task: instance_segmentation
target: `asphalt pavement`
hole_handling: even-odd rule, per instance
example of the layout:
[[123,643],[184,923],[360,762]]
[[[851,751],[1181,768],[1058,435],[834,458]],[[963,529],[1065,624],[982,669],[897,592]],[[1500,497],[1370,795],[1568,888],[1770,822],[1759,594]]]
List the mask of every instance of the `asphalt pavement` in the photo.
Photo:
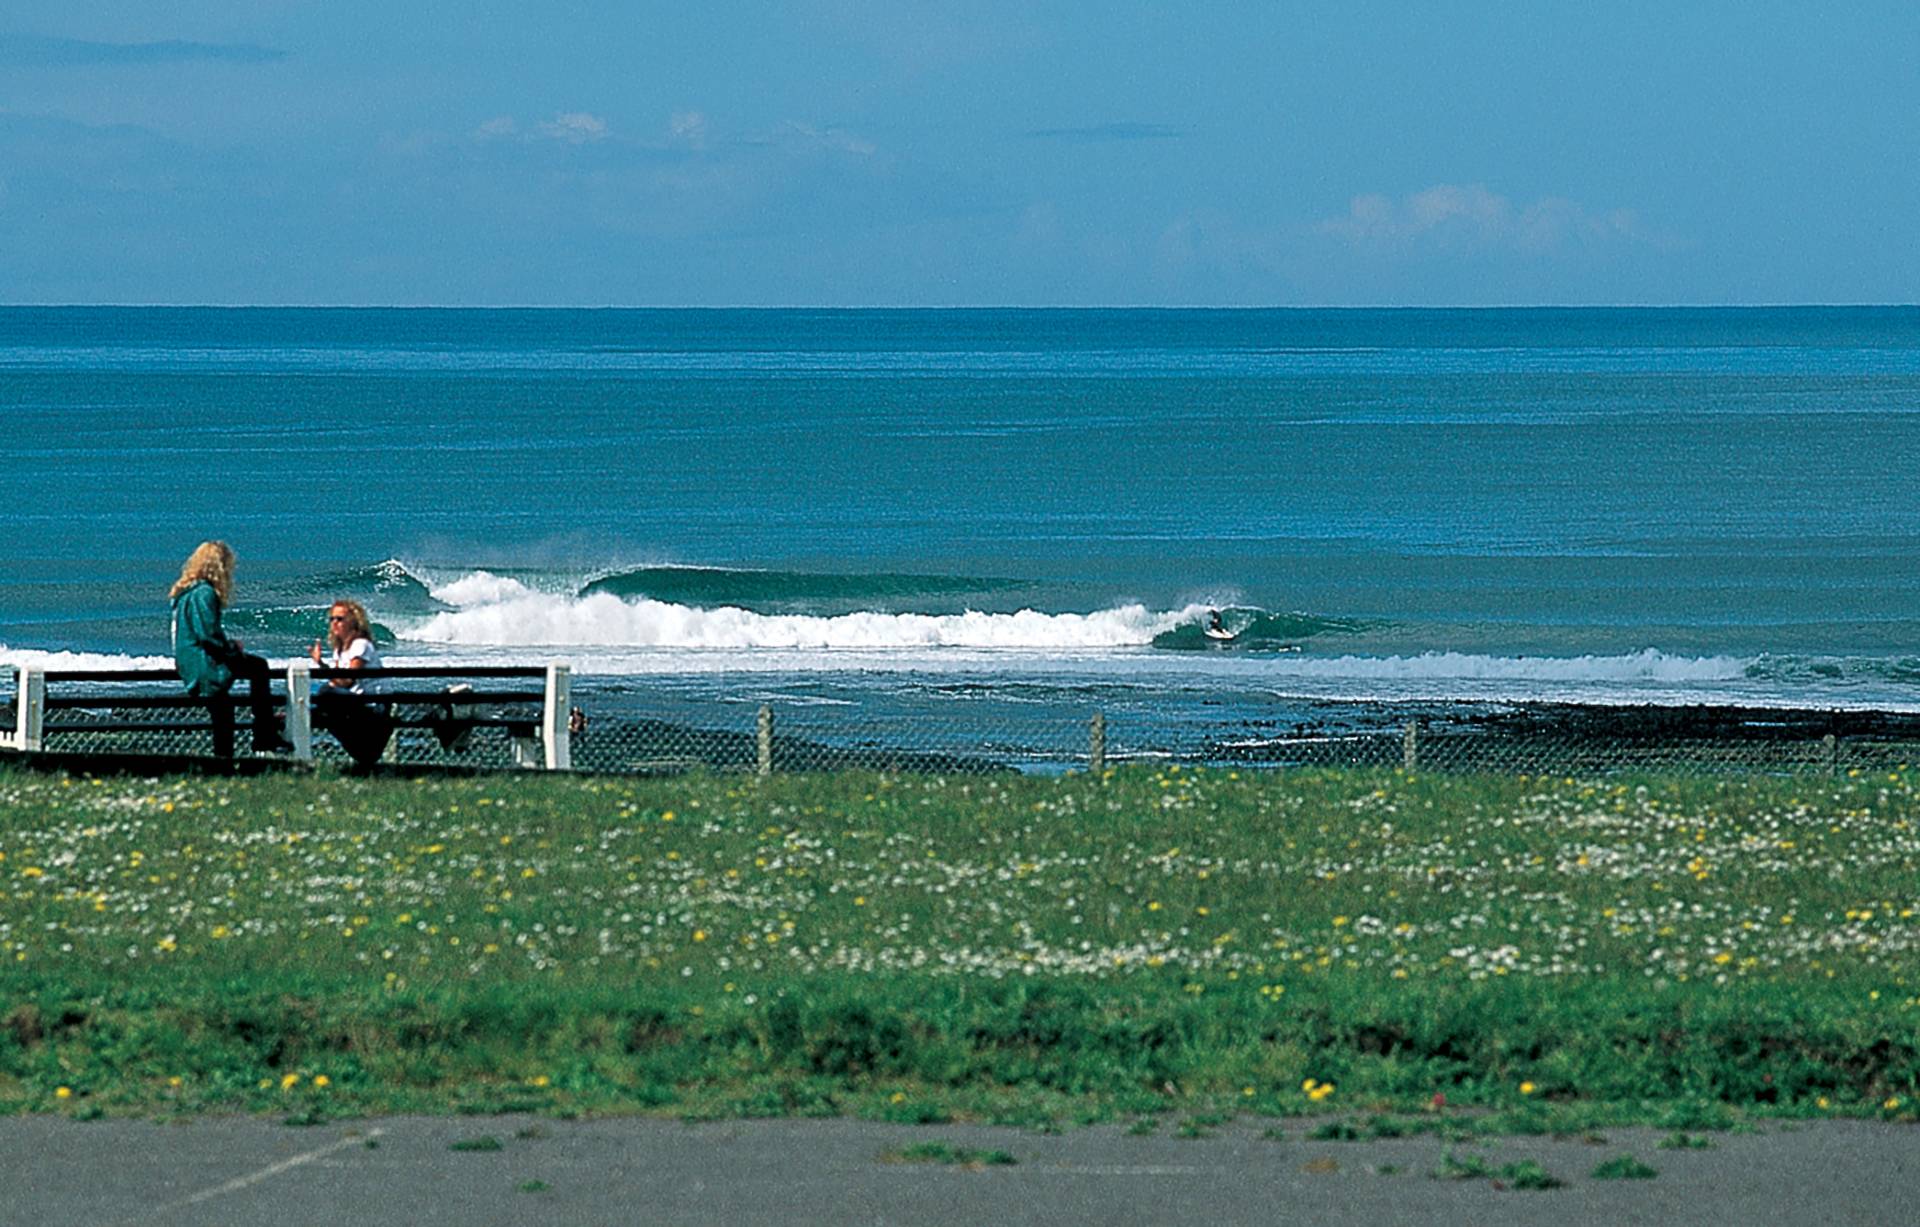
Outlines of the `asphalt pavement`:
[[[1481,1143],[1448,1142],[1435,1136],[1346,1142],[1309,1139],[1313,1122],[1235,1122],[1204,1138],[1181,1138],[1173,1121],[1144,1137],[1110,1125],[1050,1134],[981,1126],[903,1126],[845,1120],[682,1123],[644,1118],[562,1122],[528,1117],[397,1117],[296,1127],[261,1118],[210,1118],[184,1122],[92,1121],[47,1116],[0,1119],[0,1223],[55,1227],[396,1224],[836,1224],[1207,1224],[1634,1224],[1920,1224],[1920,1127],[1855,1121],[1766,1124],[1759,1132],[1707,1135],[1711,1149],[1660,1149],[1668,1131],[1626,1129],[1573,1138],[1510,1138]],[[900,1162],[899,1152],[918,1143],[1012,1155],[1011,1165]],[[1565,1186],[1530,1190],[1496,1174],[1529,1159]],[[1658,1173],[1644,1179],[1594,1179],[1593,1168],[1627,1154]],[[1436,1179],[1450,1152],[1456,1169],[1481,1164],[1495,1177]]]

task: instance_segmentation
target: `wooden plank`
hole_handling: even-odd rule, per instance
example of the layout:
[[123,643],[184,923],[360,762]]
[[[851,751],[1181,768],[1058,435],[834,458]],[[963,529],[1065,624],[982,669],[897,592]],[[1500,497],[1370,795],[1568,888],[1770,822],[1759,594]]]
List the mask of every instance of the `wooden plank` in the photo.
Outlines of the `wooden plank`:
[[394,678],[510,678],[545,679],[545,666],[384,666],[380,668],[350,669],[337,669],[325,667],[313,667],[310,674],[316,679],[351,676],[371,679]]
[[[224,701],[234,706],[243,708],[251,706],[248,701],[232,696],[222,699],[184,694],[171,695],[118,695],[50,696],[44,701],[47,710],[117,708],[131,710],[159,710],[164,709],[205,710],[217,701]],[[287,701],[283,695],[275,694],[270,697],[273,706],[282,706]]]
[[[311,669],[312,677],[319,678],[351,674],[371,678],[545,678],[545,666],[456,666],[401,666],[359,670]],[[173,669],[153,668],[145,669],[56,670],[43,673],[49,682],[169,682],[178,686],[180,679]]]
[[[114,708],[137,709],[206,709],[217,698],[180,693],[169,695],[90,694],[54,696],[45,700],[46,709],[93,709]],[[533,705],[545,703],[543,693],[520,691],[472,691],[451,695],[445,691],[382,692],[355,696],[371,702],[392,703],[443,704],[452,698],[462,704],[484,703]],[[249,706],[248,700],[236,695],[228,695],[225,700],[239,707]],[[275,707],[286,705],[287,697],[275,692],[270,698]]]

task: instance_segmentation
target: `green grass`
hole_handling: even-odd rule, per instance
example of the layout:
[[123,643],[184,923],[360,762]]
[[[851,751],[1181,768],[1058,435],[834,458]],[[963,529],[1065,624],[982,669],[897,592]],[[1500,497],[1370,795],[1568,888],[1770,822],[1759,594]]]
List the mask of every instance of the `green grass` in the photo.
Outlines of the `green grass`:
[[1459,1154],[1449,1148],[1431,1174],[1434,1179],[1451,1180],[1492,1179],[1496,1172],[1483,1156],[1471,1153]]
[[1036,1127],[1108,1119],[1410,1113],[1476,1130],[1575,1132],[1627,1122],[1691,1131],[1729,1128],[1756,1114],[1911,1117],[1920,1085],[1920,1007],[1911,954],[1920,943],[1920,846],[1913,777],[1578,780],[1303,771],[1267,774],[1166,769],[1053,779],[847,775],[784,778],[96,779],[0,772],[0,1111],[173,1114],[235,1109],[315,1118],[369,1112],[647,1112],[691,1117],[849,1115],[904,1121],[980,1120]]
[[498,1138],[485,1135],[458,1140],[450,1144],[447,1149],[458,1152],[497,1152],[504,1148]]
[[954,1145],[938,1141],[911,1144],[905,1147],[884,1152],[881,1157],[883,1162],[950,1165],[970,1167],[1003,1166],[1013,1165],[1018,1162],[1009,1152],[997,1149],[986,1150]]
[[1591,1178],[1596,1180],[1651,1179],[1657,1176],[1657,1171],[1629,1154],[1624,1154],[1598,1164],[1591,1172]]
[[1512,1189],[1532,1191],[1562,1187],[1566,1183],[1545,1170],[1538,1162],[1531,1160],[1522,1160],[1511,1164],[1503,1165],[1498,1174],[1498,1179]]
[[1309,1132],[1307,1136],[1310,1140],[1337,1141],[1358,1141],[1364,1136],[1360,1130],[1347,1121],[1337,1120],[1322,1124]]

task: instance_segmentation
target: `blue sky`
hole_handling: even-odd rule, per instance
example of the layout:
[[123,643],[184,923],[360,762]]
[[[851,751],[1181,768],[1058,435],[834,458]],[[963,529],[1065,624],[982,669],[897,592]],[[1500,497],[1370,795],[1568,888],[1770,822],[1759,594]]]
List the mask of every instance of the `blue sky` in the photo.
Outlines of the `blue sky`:
[[15,2],[0,10],[0,302],[574,304],[1364,304],[1914,302],[1920,297],[1920,7],[1907,4],[1169,4],[843,2],[687,5],[554,3]]

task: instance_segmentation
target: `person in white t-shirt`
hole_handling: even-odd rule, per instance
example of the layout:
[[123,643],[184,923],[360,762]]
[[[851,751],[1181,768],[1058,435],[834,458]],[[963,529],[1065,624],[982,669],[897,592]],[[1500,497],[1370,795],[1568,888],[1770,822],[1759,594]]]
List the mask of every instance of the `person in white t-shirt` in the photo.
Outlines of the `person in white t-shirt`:
[[335,676],[314,685],[315,726],[331,730],[352,758],[363,767],[378,761],[392,733],[392,721],[384,706],[367,701],[367,696],[378,689],[380,683],[351,676],[354,671],[380,668],[380,659],[374,644],[370,622],[364,606],[352,599],[335,600],[328,610],[328,639],[314,642],[309,654],[313,664],[345,672],[348,676]]
[[[327,641],[315,641],[310,650],[310,658],[315,665],[347,670],[381,667],[365,607],[356,601],[344,599],[333,603],[329,610]],[[320,685],[363,695],[373,688],[358,679],[335,676]]]

